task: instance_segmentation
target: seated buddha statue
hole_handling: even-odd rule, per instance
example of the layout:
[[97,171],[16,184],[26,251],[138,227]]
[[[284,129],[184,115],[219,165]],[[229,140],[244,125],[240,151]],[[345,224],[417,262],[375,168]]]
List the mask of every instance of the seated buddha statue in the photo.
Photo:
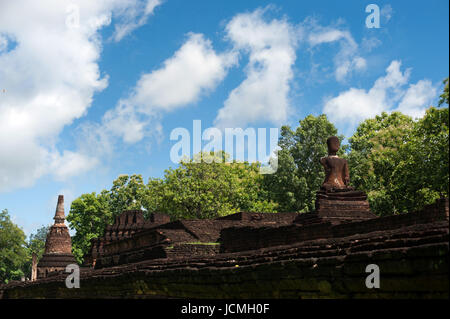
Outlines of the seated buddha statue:
[[321,158],[320,162],[324,167],[326,176],[324,181],[320,189],[327,192],[338,192],[353,191],[353,187],[349,186],[350,180],[347,160],[337,156],[337,153],[340,147],[340,140],[335,136],[327,138],[328,156]]
[[348,164],[346,159],[340,158],[337,155],[340,145],[339,139],[335,136],[327,138],[328,155],[320,159],[320,162],[323,166],[325,170],[325,179],[320,189],[316,192],[315,210],[311,212],[298,215],[294,222],[304,226],[326,222],[332,225],[370,219],[377,217],[370,210],[369,204],[367,200],[367,195],[362,191],[355,190],[350,186],[349,169]]

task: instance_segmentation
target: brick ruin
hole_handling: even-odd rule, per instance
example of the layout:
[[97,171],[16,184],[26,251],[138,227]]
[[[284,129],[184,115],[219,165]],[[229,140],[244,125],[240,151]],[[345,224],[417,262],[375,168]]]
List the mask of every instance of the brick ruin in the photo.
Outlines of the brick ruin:
[[47,235],[44,254],[38,263],[36,268],[37,274],[33,274],[33,277],[39,279],[59,273],[65,270],[67,265],[72,264],[76,264],[76,261],[72,253],[71,238],[67,226],[65,225],[64,200],[63,195],[59,195],[55,214],[54,218],[55,222],[51,227]]
[[117,217],[114,224],[106,228],[104,237],[91,240],[91,251],[85,258],[85,266],[97,269],[147,260],[168,258],[172,259],[187,258],[194,256],[213,256],[220,252],[220,240],[221,232],[224,228],[242,226],[246,225],[263,226],[288,225],[294,221],[298,214],[294,213],[275,214],[242,212],[231,215],[210,220],[180,220],[171,222],[167,215],[156,213],[151,214],[148,220],[143,220],[143,211],[136,210],[132,211],[125,211]]
[[[9,284],[0,288],[0,295],[4,298],[247,298],[449,298],[448,266],[449,215],[448,199],[442,199],[420,211],[378,218],[365,208],[357,197],[351,204],[336,196],[325,200],[341,201],[341,207],[333,212],[333,203],[319,201],[316,212],[299,214],[295,213],[253,213],[243,212],[211,220],[195,220],[169,221],[167,216],[154,213],[145,221],[141,211],[125,211],[106,229],[103,237],[93,240],[91,252],[86,257],[86,267],[82,268],[80,289],[67,289],[63,283],[67,275],[61,273],[34,281]],[[367,264],[377,264],[381,271],[381,289],[368,289],[365,285]],[[49,248],[54,237],[49,234]],[[355,219],[350,219],[353,210]]]
[[[366,194],[350,187],[347,161],[336,156],[340,141],[334,136],[327,140],[329,155],[320,160],[326,171],[326,177],[321,189],[317,193],[315,210],[307,213],[262,213],[242,212],[210,220],[185,220],[171,221],[166,214],[153,213],[146,220],[141,210],[125,211],[106,227],[104,235],[91,241],[91,251],[84,257],[85,263],[81,269],[80,288],[67,289],[65,285],[66,274],[61,272],[68,263],[74,263],[70,245],[70,237],[64,222],[63,197],[59,196],[54,225],[48,234],[44,256],[38,263],[38,280],[0,285],[0,298],[296,298],[449,298],[449,210],[447,198],[440,199],[419,211],[377,218],[370,210]],[[379,266],[381,286],[370,290],[365,283],[367,276],[366,267],[372,264]]]
[[393,231],[402,232],[420,225],[419,229],[423,227],[431,228],[436,227],[446,226],[448,238],[448,220],[449,216],[448,203],[448,199],[439,199],[434,204],[426,206],[423,210],[406,214],[395,215],[378,218],[374,218],[361,221],[350,222],[345,218],[343,222],[336,222],[333,217],[333,222],[329,221],[307,224],[302,223],[302,213],[292,224],[283,226],[271,227],[255,227],[251,226],[237,227],[232,227],[224,229],[221,234],[223,242],[221,246],[221,252],[235,252],[253,250],[269,247],[287,245],[297,242],[312,241],[318,241],[323,239],[332,240],[355,236],[376,236],[384,232],[388,233]]

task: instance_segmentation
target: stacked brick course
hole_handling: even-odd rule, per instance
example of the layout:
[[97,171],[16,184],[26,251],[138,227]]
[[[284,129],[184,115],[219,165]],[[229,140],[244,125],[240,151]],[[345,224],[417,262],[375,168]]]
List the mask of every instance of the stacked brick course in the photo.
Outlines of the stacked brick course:
[[268,247],[282,245],[287,245],[291,243],[324,238],[335,238],[349,236],[356,234],[370,233],[376,231],[386,231],[418,224],[432,224],[435,222],[448,220],[449,216],[448,199],[441,199],[434,204],[426,206],[423,210],[406,214],[394,215],[381,218],[371,218],[366,220],[349,223],[349,222],[338,223],[334,224],[330,221],[326,221],[319,223],[311,223],[303,224],[298,222],[302,214],[297,218],[293,224],[276,227],[256,227],[252,226],[238,227],[232,227],[224,229],[221,234],[222,243],[221,248],[221,252],[233,252],[258,249]]
[[[221,230],[228,227],[245,225],[264,226],[286,225],[291,224],[298,214],[294,213],[282,213],[278,214],[242,212],[212,220],[181,220],[172,222],[160,223],[169,219],[161,215],[153,221],[143,222],[142,211],[125,212],[118,217],[113,225],[107,227],[104,237],[92,241],[92,247],[90,255],[86,256],[87,264],[95,267],[96,269],[152,259],[171,258],[183,258],[195,256],[212,256],[219,252]],[[111,233],[119,233],[120,235],[111,235]]]

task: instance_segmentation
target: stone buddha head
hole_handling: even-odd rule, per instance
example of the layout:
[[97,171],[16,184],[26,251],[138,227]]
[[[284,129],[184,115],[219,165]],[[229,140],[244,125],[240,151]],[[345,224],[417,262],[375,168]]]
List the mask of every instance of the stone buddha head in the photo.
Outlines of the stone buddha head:
[[335,136],[332,136],[327,139],[328,155],[336,155],[340,147],[340,143],[339,138]]

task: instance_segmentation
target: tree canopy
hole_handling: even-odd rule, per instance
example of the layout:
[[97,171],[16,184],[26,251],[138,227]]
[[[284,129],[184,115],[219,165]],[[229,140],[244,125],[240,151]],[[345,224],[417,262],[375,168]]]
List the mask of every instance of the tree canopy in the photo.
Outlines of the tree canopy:
[[439,101],[438,106],[442,106],[440,105],[445,104],[449,105],[449,77],[447,77],[447,78],[443,80],[444,87],[443,92],[440,96],[440,100]]
[[433,203],[439,197],[448,196],[449,178],[448,172],[449,164],[449,142],[448,138],[449,130],[448,108],[438,108],[430,107],[423,118],[416,121],[409,117],[398,112],[394,112],[390,114],[384,113],[361,123],[353,136],[349,139],[351,150],[349,154],[349,164],[352,183],[356,188],[367,192],[371,208],[377,215],[387,215],[421,209],[424,205]]
[[157,211],[166,213],[174,219],[199,219],[220,217],[240,211],[252,211],[275,212],[276,204],[267,200],[267,191],[262,188],[263,175],[259,174],[260,164],[234,161],[228,162],[228,155],[222,152],[198,154],[192,159],[183,160],[178,168],[165,170],[164,179],[149,179],[148,189],[144,207],[149,211]]
[[22,229],[12,222],[7,209],[5,209],[0,212],[0,283],[7,283],[12,280],[20,280],[25,275],[24,266],[28,258],[28,254],[25,241],[26,237]]
[[50,228],[50,226],[42,226],[30,235],[26,244],[28,257],[23,270],[26,278],[31,278],[32,264],[32,257],[35,253],[38,261],[42,258],[45,250],[45,246],[46,238]]

